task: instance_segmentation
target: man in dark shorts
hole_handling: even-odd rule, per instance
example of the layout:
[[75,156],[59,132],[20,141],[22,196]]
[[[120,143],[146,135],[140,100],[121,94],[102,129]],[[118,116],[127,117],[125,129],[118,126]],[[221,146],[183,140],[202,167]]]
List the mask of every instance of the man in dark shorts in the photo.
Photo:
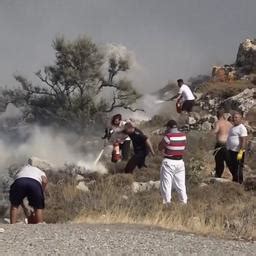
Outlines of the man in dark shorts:
[[146,167],[145,162],[145,160],[149,152],[154,156],[155,154],[151,143],[147,136],[144,135],[143,132],[133,126],[132,123],[126,123],[124,128],[125,132],[130,138],[132,142],[134,151],[134,155],[132,157],[128,162],[125,168],[125,173],[133,173],[134,169],[137,167],[139,168]]
[[170,99],[171,100],[177,99],[178,97],[177,102],[182,104],[181,108],[182,110],[183,111],[188,113],[192,112],[194,104],[195,104],[195,97],[192,91],[189,86],[184,83],[183,79],[178,79],[177,82],[179,89],[180,87],[178,94],[177,94]]
[[10,220],[11,224],[15,224],[17,221],[17,217],[19,210],[19,206],[23,205],[23,199],[27,197],[30,206],[32,207],[34,212],[28,217],[28,223],[35,223],[35,224],[43,222],[43,210],[45,206],[44,199],[44,191],[47,184],[47,178],[45,173],[38,168],[28,164],[19,171],[16,175],[14,183],[11,185],[9,198],[11,203],[10,214]]

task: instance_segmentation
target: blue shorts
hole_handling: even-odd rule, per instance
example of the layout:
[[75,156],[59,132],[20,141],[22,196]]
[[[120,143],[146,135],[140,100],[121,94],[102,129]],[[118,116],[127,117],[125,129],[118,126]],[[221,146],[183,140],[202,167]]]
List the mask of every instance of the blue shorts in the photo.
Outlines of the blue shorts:
[[36,209],[44,209],[45,205],[44,195],[43,190],[41,185],[37,180],[30,178],[17,178],[14,183],[11,185],[9,198],[12,205],[12,206],[17,207],[21,205],[24,198],[27,197],[30,206]]

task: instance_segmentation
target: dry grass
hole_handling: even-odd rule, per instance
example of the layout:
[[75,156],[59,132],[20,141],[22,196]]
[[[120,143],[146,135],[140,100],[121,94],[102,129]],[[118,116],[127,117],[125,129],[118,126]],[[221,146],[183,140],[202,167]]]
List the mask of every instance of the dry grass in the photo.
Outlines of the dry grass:
[[[172,207],[168,209],[163,208],[161,197],[158,190],[154,190],[146,192],[134,194],[131,188],[132,181],[140,181],[159,180],[159,168],[161,161],[161,157],[151,158],[148,159],[148,168],[136,171],[134,175],[119,173],[123,168],[122,164],[115,168],[114,172],[105,176],[93,175],[89,175],[85,178],[89,181],[96,181],[90,185],[90,193],[81,192],[75,188],[76,184],[72,178],[65,179],[61,182],[57,182],[60,178],[53,179],[55,184],[51,184],[48,190],[47,197],[47,207],[45,212],[46,222],[60,222],[73,221],[79,223],[101,223],[105,224],[114,223],[118,223],[139,224],[169,228],[173,230],[192,232],[206,235],[210,234],[222,237],[256,239],[256,201],[254,192],[246,192],[242,186],[233,183],[217,184],[212,184],[208,186],[199,186],[200,182],[207,176],[208,176],[213,168],[213,157],[209,151],[213,146],[213,140],[209,140],[209,134],[204,134],[190,133],[189,138],[190,149],[187,153],[187,179],[189,202],[187,206],[183,206],[179,204],[174,192],[174,195]],[[152,141],[155,148],[160,138],[160,136],[153,136]]]
[[[155,190],[136,194],[131,193],[130,185],[133,180],[132,175],[119,174],[107,176],[98,181],[92,189],[90,194],[86,194],[76,190],[71,184],[65,185],[60,185],[55,188],[54,193],[48,195],[48,208],[46,215],[48,222],[56,222],[72,220],[77,223],[102,223],[104,224],[115,223],[141,224],[169,228],[175,230],[185,231],[203,234],[210,234],[224,237],[247,238],[256,238],[255,228],[256,222],[256,207],[255,194],[251,192],[245,192],[241,186],[234,184],[214,184],[206,187],[190,186],[188,193],[189,195],[189,203],[186,207],[179,204],[175,195],[172,206],[169,210],[162,207],[159,191]],[[49,205],[50,201],[55,203],[55,209],[52,209],[53,205]],[[56,197],[57,195],[59,204],[56,205]]]
[[243,91],[244,89],[249,88],[254,88],[255,86],[253,83],[247,80],[236,80],[238,81],[226,82],[210,82],[206,83],[200,87],[198,91],[204,94],[209,94],[213,96],[220,96],[224,98],[227,98],[235,95]]

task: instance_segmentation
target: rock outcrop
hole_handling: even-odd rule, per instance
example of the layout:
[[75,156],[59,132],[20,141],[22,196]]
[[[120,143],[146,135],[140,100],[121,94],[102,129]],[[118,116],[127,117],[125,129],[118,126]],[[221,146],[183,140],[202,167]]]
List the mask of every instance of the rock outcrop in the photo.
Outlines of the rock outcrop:
[[255,73],[256,71],[256,39],[247,39],[241,43],[239,47],[236,60],[234,64],[228,65],[218,66],[214,66],[212,69],[212,80],[216,81],[217,82],[226,82],[241,79],[250,79],[250,74]]
[[216,115],[212,114],[201,114],[197,112],[192,112],[190,117],[188,119],[189,129],[195,130],[208,131],[212,129],[214,125],[214,124],[217,120],[217,119]]
[[246,115],[246,120],[247,120],[249,125],[255,130],[256,130],[256,105],[253,107],[252,107]]
[[256,71],[256,39],[246,39],[245,41],[240,44],[237,56],[236,62],[236,66],[240,68],[243,68],[245,71],[250,72]]
[[226,82],[236,80],[238,79],[238,75],[236,67],[233,65],[225,65],[223,66],[214,66],[212,69],[212,80],[218,82]]
[[199,104],[203,111],[204,110],[208,112],[213,115],[215,115],[217,110],[222,107],[228,112],[232,111],[233,110],[241,111],[246,115],[252,108],[256,106],[256,88],[251,88],[253,89],[246,89],[240,93],[234,96],[228,98],[224,100],[220,97],[213,97],[209,94],[200,99]]
[[220,104],[226,109],[232,109],[241,111],[245,114],[247,114],[251,109],[253,107],[256,105],[256,88],[251,88],[253,89],[246,89],[242,92],[234,96],[227,99]]

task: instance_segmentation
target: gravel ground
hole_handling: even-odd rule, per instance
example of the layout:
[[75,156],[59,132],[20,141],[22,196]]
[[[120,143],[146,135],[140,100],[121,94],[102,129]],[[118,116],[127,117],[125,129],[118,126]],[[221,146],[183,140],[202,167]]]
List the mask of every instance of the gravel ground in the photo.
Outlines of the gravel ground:
[[5,228],[4,232],[0,233],[0,255],[71,255],[75,256],[80,255],[205,255],[216,255],[220,256],[237,255],[241,256],[246,255],[256,255],[256,244],[254,243],[235,241],[229,241],[202,237],[189,234],[182,234],[160,229],[152,229],[147,227],[123,225],[93,225],[79,224],[31,225],[26,225],[19,224],[15,225],[2,225],[0,228]]

